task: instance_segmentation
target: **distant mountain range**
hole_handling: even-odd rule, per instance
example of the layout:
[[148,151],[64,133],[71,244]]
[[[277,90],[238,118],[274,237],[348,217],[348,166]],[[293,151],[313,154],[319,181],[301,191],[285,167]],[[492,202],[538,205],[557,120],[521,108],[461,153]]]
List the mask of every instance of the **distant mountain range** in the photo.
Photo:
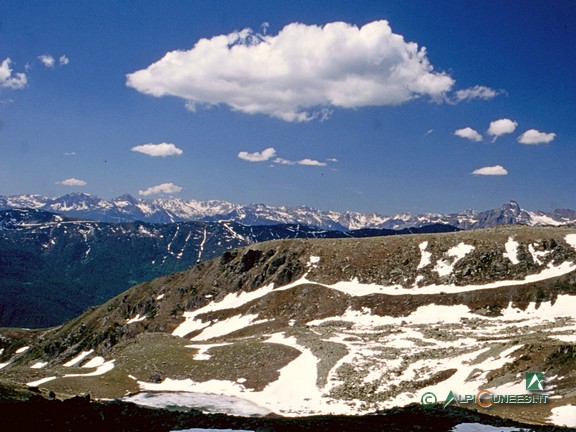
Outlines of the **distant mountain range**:
[[223,201],[211,200],[207,201],[185,200],[174,198],[147,200],[137,199],[127,194],[110,200],[101,199],[95,196],[82,193],[74,193],[55,198],[50,198],[38,195],[0,196],[0,209],[27,208],[42,210],[68,216],[104,222],[127,222],[140,221],[154,223],[164,223],[190,221],[214,222],[221,221],[233,221],[248,225],[297,224],[310,226],[325,230],[347,231],[368,228],[396,230],[424,226],[432,224],[447,224],[464,230],[491,227],[502,224],[521,224],[533,226],[554,225],[564,225],[576,222],[576,210],[558,209],[551,212],[523,210],[516,201],[509,201],[499,208],[485,211],[471,210],[448,214],[426,213],[416,216],[406,213],[387,216],[371,213],[324,211],[305,206],[291,207],[277,207],[260,204],[241,205]]

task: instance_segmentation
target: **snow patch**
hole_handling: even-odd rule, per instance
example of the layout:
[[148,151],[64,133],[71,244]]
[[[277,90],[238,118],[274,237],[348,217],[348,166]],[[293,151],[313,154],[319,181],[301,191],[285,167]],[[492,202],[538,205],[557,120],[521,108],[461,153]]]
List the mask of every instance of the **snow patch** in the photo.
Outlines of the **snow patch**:
[[144,226],[140,225],[138,229],[138,233],[142,236],[147,237],[155,237],[155,234],[150,231],[146,228]]
[[226,343],[222,343],[220,344],[215,344],[193,345],[186,345],[187,348],[193,348],[198,349],[198,352],[194,355],[193,359],[196,360],[209,360],[211,357],[211,355],[205,353],[213,347],[223,346],[230,345]]
[[[419,307],[413,312],[406,316],[397,317],[373,315],[369,309],[365,307],[362,311],[348,309],[341,315],[311,321],[306,324],[312,326],[318,326],[335,319],[353,322],[355,326],[366,328],[388,325],[400,326],[404,328],[409,324],[414,324],[418,325],[440,323],[444,324],[457,323],[464,319],[469,319],[479,316],[471,313],[467,305],[453,305],[449,306],[430,304]],[[543,302],[538,305],[533,301],[523,310],[513,307],[511,301],[506,309],[501,310],[501,316],[493,317],[481,317],[488,322],[516,322],[528,320],[534,321],[531,325],[553,320],[559,317],[568,317],[576,319],[576,311],[573,306],[576,297],[569,295],[559,295],[555,302]],[[551,335],[555,337],[570,337],[573,335]],[[558,330],[567,330],[560,327]]]
[[299,345],[295,337],[286,337],[281,334],[273,334],[266,342],[286,345],[299,350],[302,354],[286,366],[280,370],[280,376],[277,381],[268,384],[261,393],[269,395],[266,399],[270,407],[276,412],[309,411],[311,414],[320,410],[319,403],[323,394],[316,385],[317,377],[317,364],[319,360],[314,356],[310,350]]
[[[437,323],[441,321],[446,324],[459,322],[462,317],[471,316],[468,306],[462,305],[455,305],[449,306],[430,304],[424,306],[420,306],[413,312],[407,316],[399,317],[373,315],[370,310],[366,308],[361,311],[348,309],[338,319],[345,321],[351,321],[356,325],[363,327],[374,327],[388,325],[396,325],[400,326],[410,324],[426,324]],[[335,317],[321,319],[311,321],[306,324],[312,326],[317,326],[334,319]]]
[[273,283],[253,291],[249,292],[230,293],[224,297],[220,302],[212,302],[202,308],[189,312],[184,312],[183,316],[186,320],[178,326],[172,333],[172,335],[182,337],[194,331],[202,329],[210,325],[210,322],[203,322],[197,319],[198,315],[221,310],[237,308],[249,302],[265,296],[273,291],[281,291],[290,289],[301,284],[310,282],[304,277],[296,281],[283,287],[275,289]]
[[421,259],[417,269],[420,269],[425,267],[431,263],[430,259],[432,255],[431,253],[426,251],[426,250],[428,246],[428,241],[425,241],[418,245],[421,252]]
[[569,427],[576,427],[576,405],[567,405],[558,407],[552,409],[551,415],[548,419],[548,421],[556,425],[564,426]]
[[114,368],[114,361],[116,360],[112,360],[104,363],[99,366],[98,366],[96,370],[92,372],[84,374],[67,374],[63,376],[66,377],[86,377],[103,375]]
[[[455,388],[463,389],[463,383],[465,383],[466,390],[461,391],[472,392],[478,391],[480,387],[484,386],[486,381],[486,375],[491,371],[502,367],[506,364],[515,360],[509,355],[524,345],[516,345],[500,353],[497,357],[493,357],[478,364],[472,364],[477,357],[486,351],[486,348],[456,356],[438,359],[432,366],[429,360],[419,360],[410,364],[410,366],[397,378],[400,382],[418,380],[421,376],[421,371],[426,369],[428,377],[443,370],[456,369],[456,372],[449,378],[439,383],[428,386],[418,390],[418,394],[423,394],[428,392],[432,392],[437,395],[448,395],[451,390]],[[385,402],[388,407],[397,406],[404,406],[414,401],[414,395],[408,393],[404,393],[389,401]],[[483,372],[473,376],[473,372],[479,368]],[[393,382],[388,382],[387,385],[393,384]]]
[[571,334],[569,335],[549,335],[552,337],[563,342],[570,343],[576,343],[576,334]]
[[102,366],[105,362],[105,358],[101,357],[98,356],[93,358],[83,365],[81,366],[84,368],[93,368]]
[[438,260],[436,265],[434,269],[441,277],[446,276],[452,273],[456,263],[463,258],[469,253],[474,250],[474,246],[466,244],[462,242],[457,245],[449,249],[446,253],[450,259],[446,260]]
[[512,237],[509,237],[509,238],[505,245],[506,253],[503,254],[505,258],[507,258],[515,265],[519,263],[520,262],[517,255],[518,253],[518,249],[519,243],[515,241],[514,241]]
[[265,342],[283,344],[298,349],[302,354],[279,371],[280,375],[278,380],[268,384],[262,391],[257,392],[246,389],[238,382],[219,380],[211,380],[204,382],[195,382],[189,379],[177,380],[166,378],[163,382],[158,384],[138,381],[142,391],[182,391],[218,394],[243,398],[259,406],[278,413],[289,413],[295,415],[308,415],[322,412],[343,413],[351,413],[350,407],[344,401],[328,400],[322,397],[323,393],[316,385],[318,360],[310,350],[299,345],[294,337],[286,337],[282,334],[274,334]]
[[129,324],[137,322],[144,321],[146,318],[146,316],[140,316],[140,314],[137,314],[136,316],[131,319],[128,319],[126,323]]
[[22,347],[17,350],[16,349],[16,354],[20,354],[25,352],[31,347],[27,346],[23,346],[25,347]]
[[530,244],[529,247],[529,251],[531,255],[534,262],[539,265],[543,263],[542,262],[540,258],[542,258],[546,256],[551,252],[549,251],[536,251],[535,249],[535,245]]
[[40,369],[45,367],[48,363],[46,362],[40,362],[40,361],[35,363],[29,368],[36,369]]
[[70,367],[74,366],[79,363],[85,358],[89,355],[95,351],[92,349],[89,351],[83,351],[75,357],[63,365],[65,367]]
[[309,268],[311,266],[317,265],[320,261],[321,258],[318,256],[310,256],[308,264]]
[[56,376],[51,376],[53,377],[49,377],[43,378],[39,380],[27,383],[26,385],[30,387],[35,387],[40,386],[40,385],[53,380],[57,378]]
[[199,334],[191,339],[194,341],[200,341],[226,335],[233,332],[252,325],[267,322],[270,320],[257,320],[258,316],[259,315],[252,314],[248,315],[237,315],[218,322],[212,323]]
[[193,407],[207,413],[222,413],[239,416],[264,416],[271,413],[269,410],[244,399],[232,396],[228,396],[206,393],[184,392],[179,391],[177,392],[167,392],[151,393],[145,392],[123,398],[122,400],[135,403],[139,405],[161,408],[174,408],[186,411]]
[[532,212],[529,211],[528,213],[530,216],[532,223],[532,225],[547,225],[558,226],[562,225],[562,222],[556,220],[548,216]]

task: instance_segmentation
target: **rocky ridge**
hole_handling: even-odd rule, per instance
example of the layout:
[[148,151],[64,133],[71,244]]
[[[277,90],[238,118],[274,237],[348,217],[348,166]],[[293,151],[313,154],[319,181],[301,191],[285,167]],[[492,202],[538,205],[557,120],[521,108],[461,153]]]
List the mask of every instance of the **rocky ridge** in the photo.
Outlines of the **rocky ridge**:
[[88,307],[100,304],[138,283],[187,268],[196,263],[219,255],[230,249],[276,238],[332,238],[380,236],[416,232],[439,232],[456,230],[448,225],[437,225],[400,231],[377,229],[348,232],[322,230],[302,225],[270,225],[248,226],[232,222],[178,222],[167,224],[155,224],[143,222],[108,223],[77,219],[40,210],[24,209],[0,210],[0,326],[39,327],[58,325],[80,314]]

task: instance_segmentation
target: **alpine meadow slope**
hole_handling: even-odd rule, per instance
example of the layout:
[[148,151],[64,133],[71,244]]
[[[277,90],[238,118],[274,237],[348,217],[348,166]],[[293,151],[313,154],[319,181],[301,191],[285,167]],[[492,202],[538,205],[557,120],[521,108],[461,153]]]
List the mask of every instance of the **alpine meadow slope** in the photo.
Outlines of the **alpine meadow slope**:
[[503,226],[490,229],[450,233],[366,238],[275,240],[225,252],[222,256],[197,264],[188,270],[140,284],[104,304],[59,327],[43,331],[2,331],[2,375],[7,379],[48,389],[60,395],[88,392],[98,398],[125,398],[142,404],[173,405],[176,390],[181,404],[189,407],[190,398],[214,393],[245,404],[245,411],[258,416],[268,412],[292,416],[319,414],[363,414],[420,402],[422,395],[432,392],[441,404],[451,391],[473,395],[483,388],[495,394],[523,394],[525,372],[544,372],[547,403],[528,405],[465,406],[490,414],[536,424],[554,423],[554,413],[576,406],[574,367],[576,318],[576,228]]

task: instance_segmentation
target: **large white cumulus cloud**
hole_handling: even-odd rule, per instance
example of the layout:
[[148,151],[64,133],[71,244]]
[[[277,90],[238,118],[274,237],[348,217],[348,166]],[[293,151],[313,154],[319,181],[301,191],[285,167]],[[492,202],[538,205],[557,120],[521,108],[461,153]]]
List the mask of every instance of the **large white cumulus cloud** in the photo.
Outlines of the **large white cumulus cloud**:
[[170,95],[185,99],[189,108],[193,109],[198,105],[226,104],[235,110],[250,114],[262,113],[288,121],[306,121],[319,117],[326,118],[329,107],[352,108],[364,106],[397,105],[425,95],[440,101],[451,89],[455,81],[447,74],[435,72],[426,55],[426,50],[415,43],[405,41],[403,36],[393,33],[387,21],[374,21],[360,28],[343,22],[329,23],[322,27],[297,23],[288,24],[276,35],[263,35],[255,33],[251,29],[199,40],[191,50],[169,52],[162,59],[146,68],[127,75],[127,85],[143,93],[158,97]]

